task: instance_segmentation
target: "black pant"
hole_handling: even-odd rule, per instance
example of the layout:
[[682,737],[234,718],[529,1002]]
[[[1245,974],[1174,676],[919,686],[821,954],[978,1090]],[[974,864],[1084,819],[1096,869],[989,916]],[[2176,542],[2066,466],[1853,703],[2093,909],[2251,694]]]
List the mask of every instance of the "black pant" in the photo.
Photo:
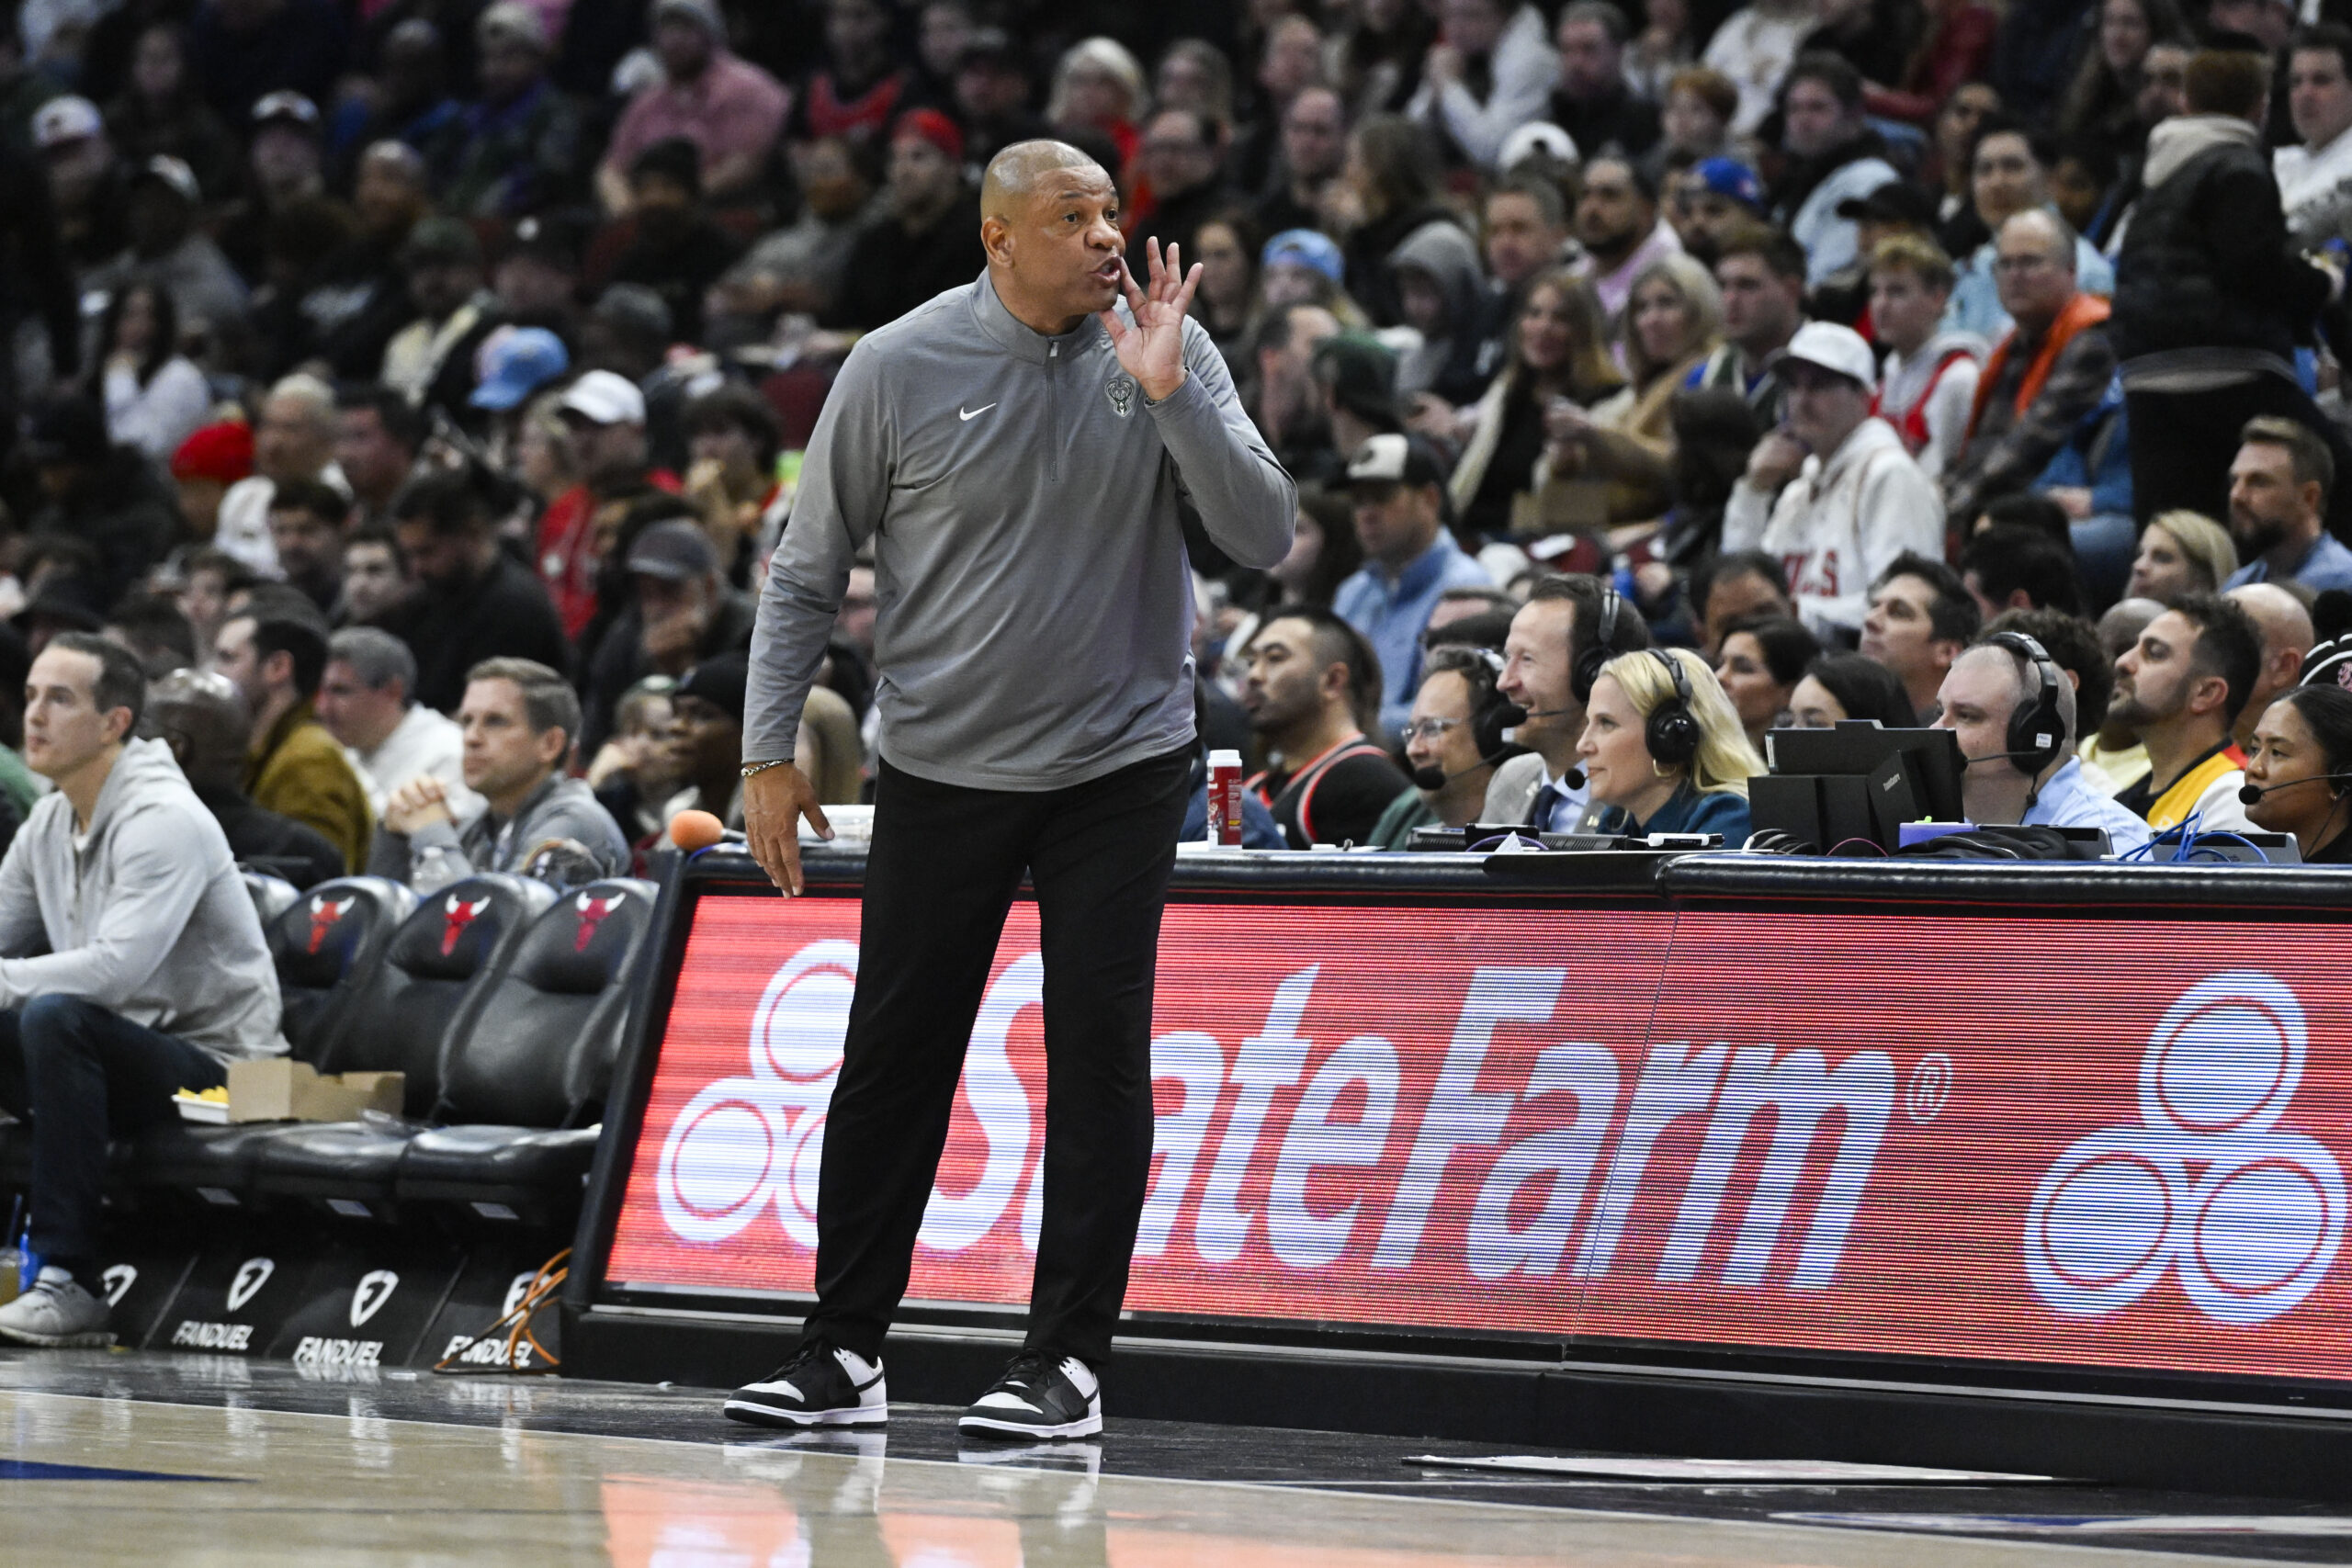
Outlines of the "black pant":
[[96,1262],[108,1136],[130,1134],[177,1119],[173,1097],[179,1089],[209,1089],[225,1083],[224,1067],[212,1055],[181,1039],[141,1026],[83,998],[45,995],[0,1014],[0,1105],[32,1124],[33,1168],[30,1245],[46,1261],[80,1271]]
[[[2257,415],[2281,415],[2311,429],[2327,442],[2339,475],[2352,474],[2352,446],[2339,426],[2297,384],[2273,375],[2258,375],[2245,382],[2199,392],[2127,392],[2126,400],[2135,518],[2143,525],[2161,512],[2184,508],[2227,524],[2230,466],[2239,447],[2243,424]],[[2338,539],[2352,541],[2352,483],[2339,482],[2331,489],[2326,525]]]
[[1059,791],[1015,794],[937,784],[880,763],[865,891],[859,972],[821,1155],[815,1308],[804,1335],[874,1359],[907,1287],[914,1246],[944,1145],[959,1075],[1008,910],[1025,870],[1032,880],[1040,920],[1047,1095],[1042,1217],[1033,1285],[1028,1348],[1100,1364],[1108,1355],[1148,1183],[1153,1136],[1150,1034],[1158,938],[1189,777],[1190,749]]

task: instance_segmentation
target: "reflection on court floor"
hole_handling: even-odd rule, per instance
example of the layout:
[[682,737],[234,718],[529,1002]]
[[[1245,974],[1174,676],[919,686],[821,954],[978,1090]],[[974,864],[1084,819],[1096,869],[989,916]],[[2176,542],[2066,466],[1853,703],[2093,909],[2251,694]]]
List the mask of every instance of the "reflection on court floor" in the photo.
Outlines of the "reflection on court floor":
[[[1772,1568],[2083,1563],[2081,1548],[1955,1537],[1928,1527],[1907,1534],[1590,1508],[1520,1506],[1284,1485],[1158,1479],[1103,1472],[1101,1446],[972,1450],[950,1460],[892,1457],[889,1434],[741,1441],[680,1441],[535,1429],[550,1406],[595,1404],[598,1393],[549,1383],[413,1384],[475,1425],[392,1418],[385,1405],[404,1406],[394,1384],[305,1385],[304,1410],[265,1409],[234,1382],[202,1404],[160,1403],[141,1393],[191,1397],[190,1382],[138,1376],[143,1358],[121,1357],[87,1393],[31,1392],[28,1362],[0,1362],[0,1476],[1,1561],[32,1563],[603,1563],[632,1568]],[[2226,1561],[2197,1552],[2096,1551],[2100,1568]],[[615,1409],[693,1411],[701,1396],[614,1389]]]

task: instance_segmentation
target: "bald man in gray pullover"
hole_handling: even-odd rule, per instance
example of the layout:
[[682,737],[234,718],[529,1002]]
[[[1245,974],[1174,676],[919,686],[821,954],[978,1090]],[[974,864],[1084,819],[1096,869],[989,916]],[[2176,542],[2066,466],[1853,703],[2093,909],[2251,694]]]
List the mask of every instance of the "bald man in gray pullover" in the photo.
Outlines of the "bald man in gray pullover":
[[1044,1191],[1029,1329],[1022,1353],[961,1418],[965,1436],[1020,1440],[1087,1435],[1102,1426],[1097,1371],[1109,1353],[1148,1180],[1153,1128],[1149,1034],[1158,931],[1194,750],[1191,587],[1179,508],[1189,504],[1214,544],[1241,564],[1271,567],[1290,547],[1296,491],[1245,415],[1208,333],[1186,316],[1200,273],[1150,243],[1148,288],[1123,265],[1115,186],[1087,155],[1057,141],[1026,141],[998,154],[981,192],[986,274],[863,339],[844,364],[811,440],[793,512],[769,568],[753,638],[745,728],[745,817],[751,852],[787,896],[800,892],[799,821],[830,834],[810,783],[790,761],[799,716],[858,551],[871,547],[876,580],[879,754],[856,989],[820,1159],[815,1305],[792,1359],[726,1402],[730,1417],[784,1427],[876,1424],[888,1418],[880,1348],[902,1294],[943,1147],[963,1057],[1011,902],[1025,872],[1038,908],[1048,1064]]

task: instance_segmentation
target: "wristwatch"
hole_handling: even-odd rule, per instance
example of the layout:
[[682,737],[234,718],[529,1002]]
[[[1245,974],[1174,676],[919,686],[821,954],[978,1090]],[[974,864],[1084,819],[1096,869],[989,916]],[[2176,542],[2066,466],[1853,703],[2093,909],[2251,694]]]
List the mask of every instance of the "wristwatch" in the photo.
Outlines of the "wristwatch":
[[747,781],[759,773],[776,767],[790,765],[795,760],[791,757],[744,763],[741,769],[741,778]]

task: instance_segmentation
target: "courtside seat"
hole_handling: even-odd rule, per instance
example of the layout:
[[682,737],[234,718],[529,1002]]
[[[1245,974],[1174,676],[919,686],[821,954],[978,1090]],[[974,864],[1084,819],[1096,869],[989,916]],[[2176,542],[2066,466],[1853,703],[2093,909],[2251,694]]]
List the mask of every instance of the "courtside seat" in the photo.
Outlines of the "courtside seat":
[[351,876],[321,883],[268,925],[266,932],[279,983],[283,1012],[283,1031],[296,1058],[317,1063],[352,1008],[352,1004],[382,963],[399,930],[415,910],[419,898],[409,887],[379,876]]
[[512,959],[469,1014],[451,1048],[441,1111],[454,1124],[420,1134],[402,1155],[396,1190],[402,1201],[453,1202],[492,1219],[560,1216],[575,1210],[599,1134],[597,1126],[632,998],[631,978],[651,931],[658,888],[650,882],[612,878],[568,893],[537,920]]
[[[283,1010],[281,1028],[295,1058],[316,1063],[383,960],[403,921],[413,913],[418,899],[411,889],[382,877],[360,876],[333,879],[301,895],[286,884],[288,898],[264,925],[278,979]],[[260,1143],[286,1130],[280,1123],[237,1126],[171,1125],[138,1137],[121,1171],[131,1185],[198,1192],[218,1205],[232,1202],[250,1177],[254,1155]],[[248,887],[267,879],[246,874]]]
[[243,877],[264,931],[300,897],[292,884],[274,875],[247,869],[243,872]]
[[[441,1096],[443,1066],[475,998],[508,963],[535,920],[558,897],[547,884],[510,875],[488,874],[464,879],[423,900],[395,934],[384,960],[363,979],[345,1016],[314,1058],[322,1073],[399,1070],[406,1075],[405,1115],[419,1120],[431,1115]],[[264,1196],[317,1199],[335,1206],[390,1200],[396,1169],[413,1132],[361,1122],[280,1127],[256,1141],[251,1187]]]

